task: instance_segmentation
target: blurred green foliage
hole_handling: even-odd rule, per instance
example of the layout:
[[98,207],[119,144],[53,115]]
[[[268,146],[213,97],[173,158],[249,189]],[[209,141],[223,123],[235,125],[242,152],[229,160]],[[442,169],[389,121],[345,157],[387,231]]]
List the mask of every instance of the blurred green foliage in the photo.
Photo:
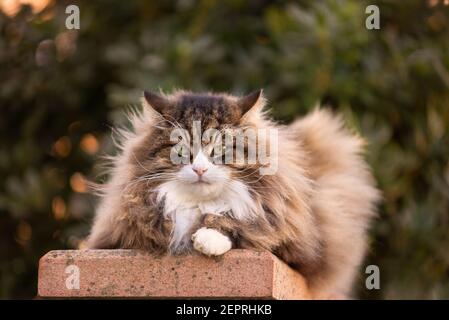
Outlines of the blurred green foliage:
[[[273,114],[279,121],[286,122],[310,110],[319,100],[342,112],[350,125],[360,131],[370,142],[368,158],[384,195],[379,218],[372,227],[372,248],[366,264],[378,264],[381,271],[381,290],[364,290],[364,267],[360,274],[359,293],[362,298],[449,298],[449,25],[449,7],[437,0],[379,1],[344,0],[314,1],[218,1],[214,0],[140,1],[101,0],[75,2],[81,9],[81,30],[69,31],[65,27],[67,1],[52,2],[43,11],[35,12],[25,5],[17,14],[0,12],[0,298],[30,298],[36,295],[37,259],[49,250],[80,247],[88,231],[96,199],[87,194],[83,178],[102,180],[104,176],[97,165],[100,154],[112,151],[110,126],[123,121],[122,111],[129,105],[138,103],[142,90],[148,88],[228,91],[242,93],[261,87],[265,88]],[[365,6],[374,3],[380,7],[381,30],[365,29]]]

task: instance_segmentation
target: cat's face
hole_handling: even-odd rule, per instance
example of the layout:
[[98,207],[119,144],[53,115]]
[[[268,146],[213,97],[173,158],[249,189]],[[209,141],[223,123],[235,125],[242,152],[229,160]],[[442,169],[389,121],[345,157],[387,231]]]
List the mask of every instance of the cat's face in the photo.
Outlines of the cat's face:
[[211,155],[204,149],[208,148],[202,148],[189,164],[181,164],[179,170],[175,176],[176,181],[185,187],[186,191],[203,198],[216,198],[222,191],[231,178],[231,169],[223,164],[216,164],[210,157]]
[[[150,186],[165,184],[188,199],[208,200],[219,197],[222,192],[236,182],[243,173],[248,174],[257,169],[255,164],[250,166],[235,162],[235,157],[225,158],[226,153],[236,154],[236,147],[234,143],[229,144],[225,135],[235,129],[241,129],[244,125],[242,118],[261,98],[259,91],[242,98],[237,98],[224,95],[207,95],[181,94],[175,97],[168,98],[151,93],[145,93],[145,100],[153,110],[157,119],[151,132],[137,149],[135,167],[136,171],[135,176],[145,181]],[[174,134],[175,130],[182,130],[184,134]]]

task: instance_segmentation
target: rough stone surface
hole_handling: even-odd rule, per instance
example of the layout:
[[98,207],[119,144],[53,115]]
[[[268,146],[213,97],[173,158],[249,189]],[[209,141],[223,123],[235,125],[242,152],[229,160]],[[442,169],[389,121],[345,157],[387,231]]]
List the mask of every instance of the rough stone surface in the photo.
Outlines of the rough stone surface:
[[[147,253],[135,250],[81,250],[51,251],[41,258],[39,266],[38,294],[40,298],[202,298],[244,298],[267,299],[309,299],[310,297],[304,278],[270,253],[239,249],[233,250],[218,258],[211,258],[199,255],[154,257]],[[76,274],[79,269],[79,289],[76,288]]]

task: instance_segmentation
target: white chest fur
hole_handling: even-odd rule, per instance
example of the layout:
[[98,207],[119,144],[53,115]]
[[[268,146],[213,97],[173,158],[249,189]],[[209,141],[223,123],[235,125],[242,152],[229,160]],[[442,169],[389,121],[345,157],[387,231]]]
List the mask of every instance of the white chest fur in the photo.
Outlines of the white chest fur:
[[190,231],[194,224],[197,223],[201,216],[202,215],[207,213],[221,215],[229,211],[231,209],[222,201],[212,201],[195,204],[182,204],[174,205],[169,196],[166,200],[165,210],[164,214],[166,218],[172,220],[174,227],[170,247],[174,252],[181,250],[190,244]]
[[190,232],[194,224],[198,221],[202,214],[212,214],[221,215],[226,214],[235,219],[250,219],[255,217],[259,213],[245,185],[238,181],[234,181],[228,184],[216,198],[204,198],[192,188],[174,181],[170,181],[162,184],[157,189],[158,194],[157,201],[164,201],[164,216],[168,219],[172,220],[174,226],[173,229],[170,248],[174,252],[180,251],[190,244]]

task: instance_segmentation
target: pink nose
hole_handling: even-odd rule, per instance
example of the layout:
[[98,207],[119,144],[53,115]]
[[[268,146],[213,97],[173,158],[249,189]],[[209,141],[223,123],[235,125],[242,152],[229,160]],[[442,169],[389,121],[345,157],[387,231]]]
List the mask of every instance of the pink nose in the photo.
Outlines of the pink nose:
[[192,169],[197,175],[201,177],[208,169],[204,168],[192,168]]

